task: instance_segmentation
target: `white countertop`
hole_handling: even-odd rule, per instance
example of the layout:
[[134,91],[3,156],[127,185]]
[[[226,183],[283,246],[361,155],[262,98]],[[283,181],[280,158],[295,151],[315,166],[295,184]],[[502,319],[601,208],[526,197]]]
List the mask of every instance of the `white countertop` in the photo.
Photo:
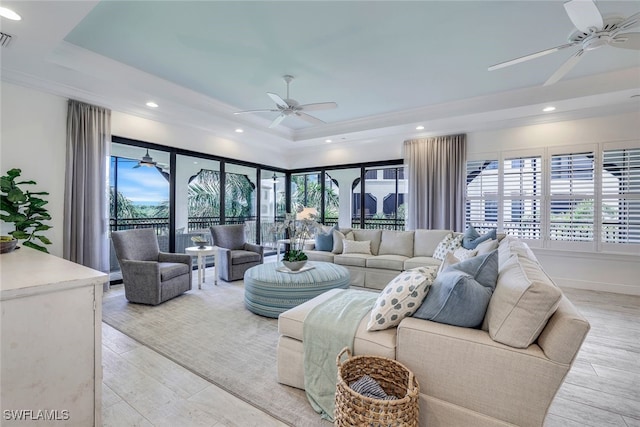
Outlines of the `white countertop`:
[[26,247],[21,247],[9,253],[0,254],[0,301],[40,293],[53,292],[64,289],[86,286],[92,286],[105,283],[108,279],[108,275],[99,271],[71,262],[55,256]]

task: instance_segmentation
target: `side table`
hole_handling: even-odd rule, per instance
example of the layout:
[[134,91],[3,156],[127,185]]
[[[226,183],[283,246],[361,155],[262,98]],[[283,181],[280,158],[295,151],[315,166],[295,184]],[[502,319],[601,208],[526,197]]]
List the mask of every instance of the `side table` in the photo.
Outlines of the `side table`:
[[[197,256],[198,272],[198,289],[201,289],[202,284],[205,279],[205,275],[206,259],[207,256],[214,256],[215,261],[215,251],[218,249],[214,246],[206,246],[202,248],[195,246],[185,248],[185,252],[193,257],[193,256]],[[214,276],[214,285],[217,285],[217,267]]]

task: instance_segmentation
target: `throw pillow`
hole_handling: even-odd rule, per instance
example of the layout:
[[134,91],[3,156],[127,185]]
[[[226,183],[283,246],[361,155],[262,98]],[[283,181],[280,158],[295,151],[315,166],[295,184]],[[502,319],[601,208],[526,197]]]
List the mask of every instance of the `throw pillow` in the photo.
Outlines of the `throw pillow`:
[[450,233],[442,239],[434,251],[433,258],[438,259],[442,261],[444,260],[448,252],[452,252],[460,246],[462,241],[462,235],[454,236],[454,234]]
[[477,255],[478,254],[478,250],[474,249],[473,250],[460,247],[453,251],[453,255],[460,261],[464,261],[465,260],[473,257]]
[[379,295],[372,310],[370,319],[367,326],[368,331],[384,330],[398,325],[404,317],[411,316],[420,305],[427,294],[432,283],[436,275],[436,267],[421,267],[421,268],[404,271],[395,277],[385,288]]
[[480,235],[472,225],[469,225],[463,236],[462,246],[467,249],[474,249],[481,243],[487,240],[497,239],[496,230],[497,229],[493,229],[484,235]]
[[477,254],[475,255],[482,255],[486,253],[488,253],[498,248],[499,240],[497,239],[490,239],[492,240],[487,240],[481,243],[476,246]]
[[344,239],[342,243],[343,243],[343,249],[342,254],[366,254],[371,255],[371,241],[365,240],[367,241],[357,241]]
[[333,231],[338,230],[338,226],[336,225],[326,232],[324,230],[317,233],[315,237],[315,249],[319,251],[324,251],[328,252],[332,251],[333,247]]
[[445,258],[440,265],[438,270],[438,274],[439,274],[443,271],[450,266],[459,262],[461,261],[455,256],[453,252],[448,252]]
[[526,348],[536,340],[550,318],[556,310],[562,298],[562,293],[548,277],[536,262],[513,254],[504,264],[501,270],[499,282],[487,311],[486,322],[490,336],[495,341],[517,348]]
[[335,254],[341,254],[343,249],[343,240],[354,240],[354,236],[352,231],[350,231],[345,234],[335,229],[332,234],[333,240],[333,247],[331,252]]
[[452,325],[464,327],[477,328],[481,326],[492,295],[495,288],[498,275],[498,254],[496,250],[488,254],[477,256],[450,266],[441,272],[436,278],[427,296],[422,304],[413,315],[414,317]]

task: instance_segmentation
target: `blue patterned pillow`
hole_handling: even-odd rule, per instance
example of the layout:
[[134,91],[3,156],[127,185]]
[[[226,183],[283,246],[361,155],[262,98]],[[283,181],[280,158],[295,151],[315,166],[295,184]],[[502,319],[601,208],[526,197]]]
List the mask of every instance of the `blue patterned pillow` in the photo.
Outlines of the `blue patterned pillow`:
[[490,240],[497,239],[496,229],[493,229],[484,235],[480,235],[475,228],[471,224],[469,226],[463,235],[462,243],[462,247],[466,249],[474,249],[481,243],[485,241]]
[[318,232],[315,237],[315,250],[331,252],[333,248],[333,230],[338,230],[338,226],[336,225],[330,229],[327,233],[322,232]]
[[438,275],[432,285],[423,303],[414,313],[413,317],[464,327],[476,328],[481,326],[486,313],[487,308],[496,285],[498,274],[498,251],[495,250],[487,254],[474,257],[449,266]]

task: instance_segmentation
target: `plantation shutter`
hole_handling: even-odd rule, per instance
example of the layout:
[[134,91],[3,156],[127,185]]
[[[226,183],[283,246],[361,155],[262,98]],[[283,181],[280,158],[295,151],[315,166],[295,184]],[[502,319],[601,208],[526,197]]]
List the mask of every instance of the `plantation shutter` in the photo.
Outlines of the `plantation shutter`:
[[602,184],[602,243],[636,244],[640,243],[640,147],[630,149],[618,149],[604,150],[603,155]]
[[498,222],[498,160],[471,160],[466,163],[465,221],[467,225],[473,225],[477,230],[485,232],[493,228],[497,228]]
[[526,239],[541,239],[541,206],[542,184],[542,164],[541,156],[506,158],[503,163],[503,228],[507,234]]
[[550,239],[553,240],[589,242],[594,240],[594,152],[560,154],[551,156],[550,207]]

